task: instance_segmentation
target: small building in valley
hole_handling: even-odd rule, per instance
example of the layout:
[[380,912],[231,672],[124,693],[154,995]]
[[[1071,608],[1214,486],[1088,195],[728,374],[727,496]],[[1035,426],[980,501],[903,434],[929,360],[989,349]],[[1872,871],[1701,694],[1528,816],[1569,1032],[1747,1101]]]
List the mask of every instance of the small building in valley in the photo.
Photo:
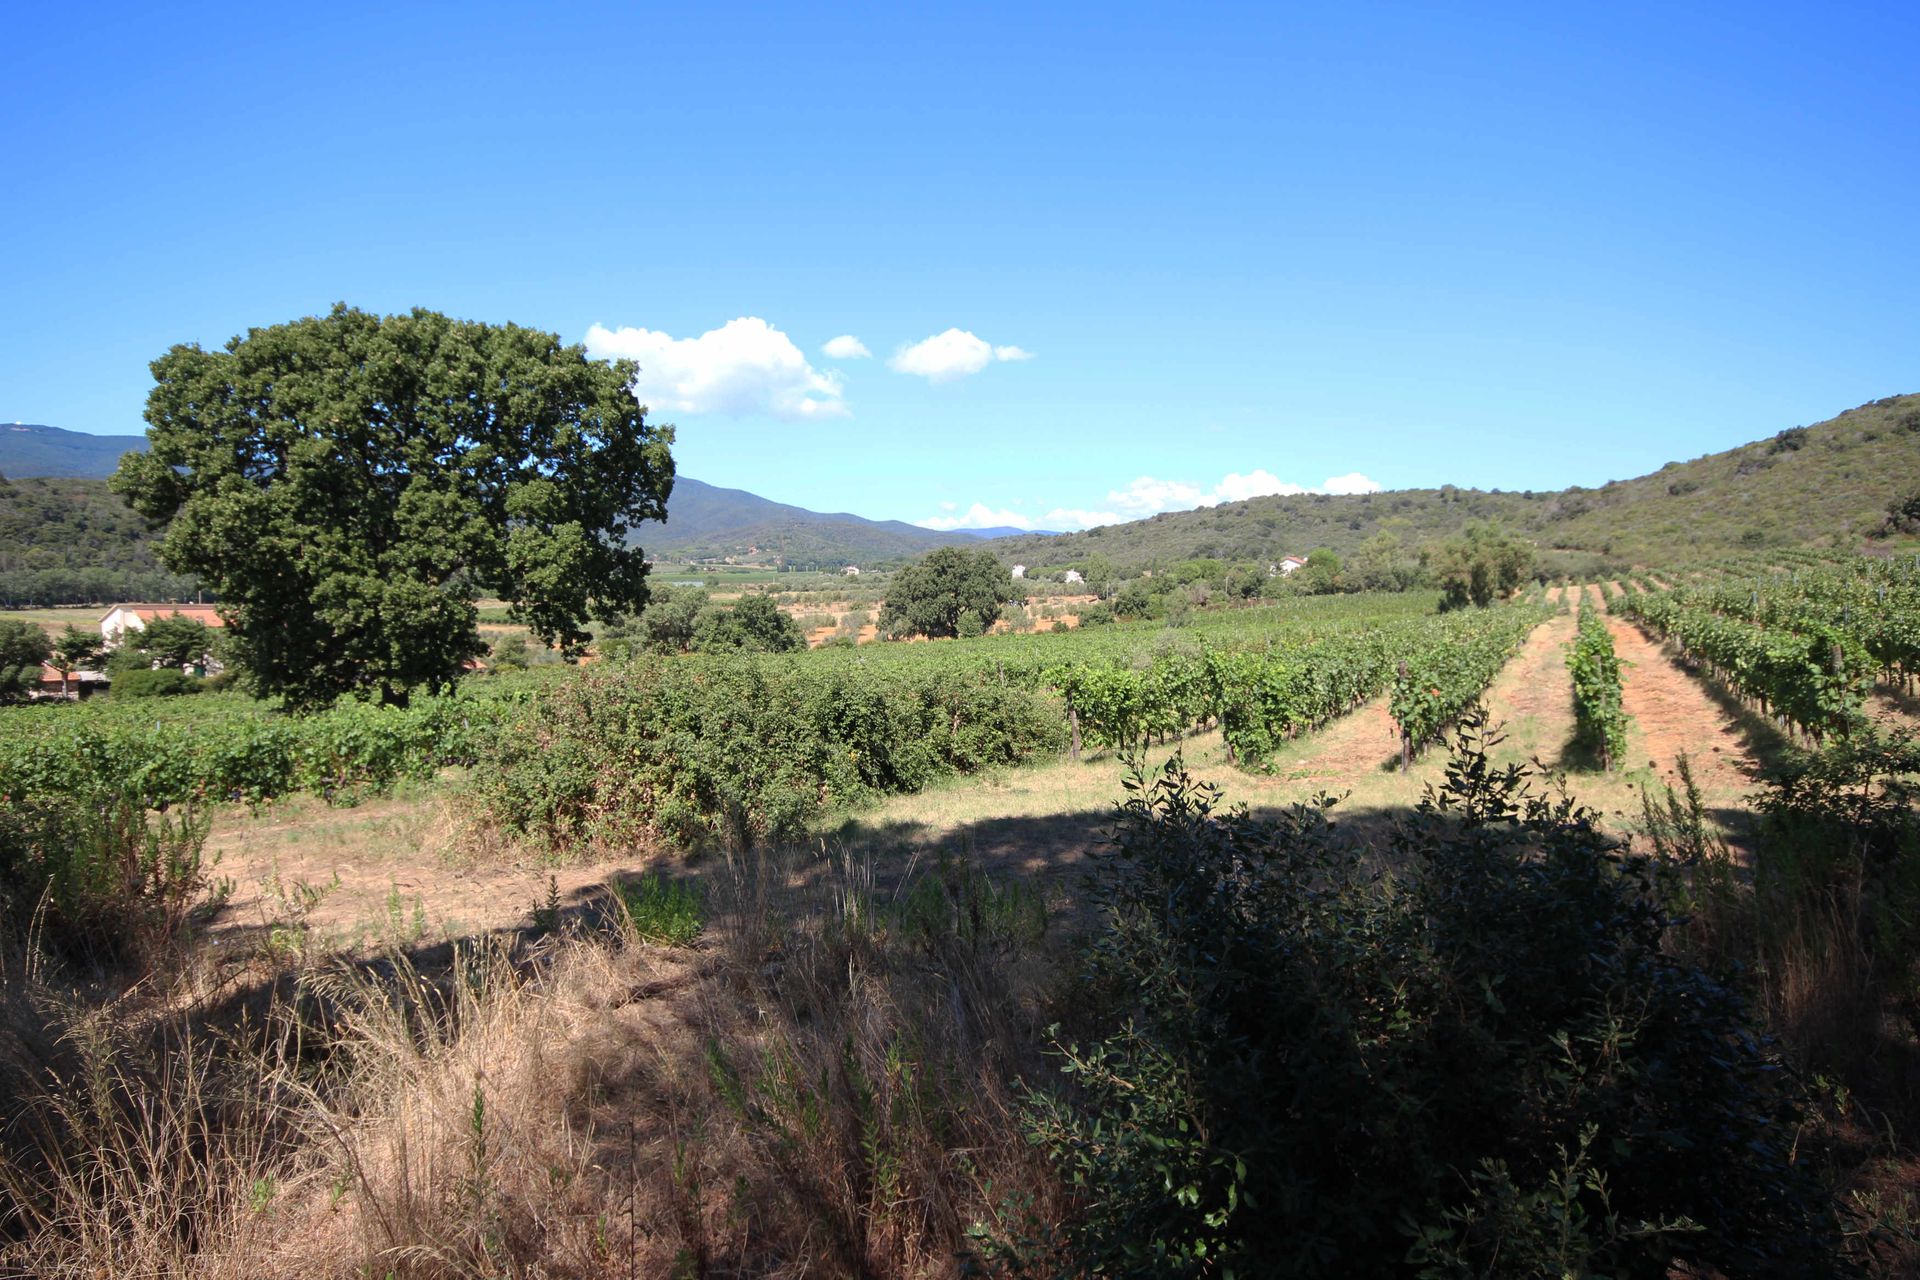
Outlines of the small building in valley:
[[[1307,562],[1304,558],[1296,556],[1287,556],[1281,560],[1275,568],[1280,576],[1288,575],[1305,566]],[[1270,574],[1275,570],[1270,570]]]
[[861,571],[859,567],[855,565],[848,565],[843,570],[843,576],[850,577],[856,577],[860,575]]
[[1084,577],[1078,570],[1066,570],[1063,581],[1068,584],[1083,583]]
[[1021,580],[1025,578],[1026,574],[1026,566],[1021,564],[1016,564],[1011,571],[1011,577],[1015,580]]

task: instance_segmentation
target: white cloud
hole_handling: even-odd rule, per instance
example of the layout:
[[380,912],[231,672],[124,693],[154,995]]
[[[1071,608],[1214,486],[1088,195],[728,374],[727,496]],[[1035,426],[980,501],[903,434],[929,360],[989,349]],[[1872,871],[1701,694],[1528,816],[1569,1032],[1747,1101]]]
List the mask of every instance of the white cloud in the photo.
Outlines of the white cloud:
[[639,399],[655,412],[736,415],[764,413],[784,418],[806,420],[848,416],[840,374],[815,370],[786,334],[757,317],[741,317],[695,338],[676,339],[666,333],[631,327],[609,330],[595,323],[588,331],[584,342],[593,356],[632,359],[641,366],[632,386]]
[[1265,496],[1286,496],[1308,494],[1348,495],[1380,492],[1382,486],[1359,472],[1328,478],[1321,486],[1309,487],[1282,480],[1262,468],[1246,474],[1230,473],[1209,490],[1191,483],[1145,476],[1137,478],[1126,489],[1110,491],[1106,501],[1126,513],[1128,518],[1136,519],[1166,511],[1182,510]]
[[1336,495],[1348,495],[1377,493],[1382,491],[1382,485],[1357,471],[1340,476],[1330,477],[1321,486],[1321,492]]
[[[994,509],[977,501],[961,513],[931,517],[914,522],[919,526],[940,531],[1008,527],[1025,530],[1071,531],[1122,522],[1126,517],[1110,511],[1056,508],[1036,518],[1011,509]],[[958,504],[942,502],[943,511],[958,512]]]
[[829,358],[842,360],[871,357],[871,352],[862,341],[852,335],[842,335],[831,339],[821,347],[822,353]]
[[1257,469],[1246,475],[1231,473],[1223,478],[1212,494],[1214,502],[1206,503],[1241,501],[1260,496],[1281,495],[1296,495],[1309,492],[1306,488],[1297,484],[1282,481],[1263,469]]
[[[933,517],[915,522],[921,527],[942,531],[959,529],[1007,526],[1030,530],[1037,526],[1028,518],[1011,510],[994,510],[981,503],[975,502],[962,514]],[[942,503],[943,508],[951,510],[956,504]]]
[[994,361],[1022,361],[1032,359],[1034,355],[1016,346],[993,346],[968,331],[950,327],[947,331],[901,348],[888,362],[895,371],[925,377],[934,382],[944,382],[980,372]]

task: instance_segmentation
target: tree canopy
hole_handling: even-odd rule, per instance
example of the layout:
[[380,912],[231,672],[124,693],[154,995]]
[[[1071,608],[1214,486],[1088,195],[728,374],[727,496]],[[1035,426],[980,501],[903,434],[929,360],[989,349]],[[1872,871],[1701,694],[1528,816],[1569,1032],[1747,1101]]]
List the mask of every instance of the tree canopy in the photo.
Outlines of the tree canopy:
[[37,682],[40,667],[52,654],[52,645],[46,633],[36,624],[16,619],[0,619],[0,701],[16,700],[27,696]]
[[1496,522],[1469,522],[1461,535],[1442,544],[1433,552],[1430,569],[1444,593],[1443,608],[1457,608],[1471,604],[1482,608],[1512,592],[1533,566],[1534,552],[1529,544],[1507,532]]
[[159,557],[174,572],[196,574],[218,591],[227,617],[229,649],[261,691],[307,706],[360,690],[401,702],[414,687],[444,688],[484,651],[474,601],[484,592],[508,602],[511,616],[571,657],[585,648],[588,617],[608,620],[645,605],[647,565],[628,533],[639,521],[663,519],[673,477],[672,427],[649,425],[631,389],[635,365],[600,362],[538,330],[455,320],[425,309],[385,318],[339,304],[327,315],[251,330],[215,352],[180,344],[155,361],[146,415],[151,452],[126,454],[111,484],[149,521],[170,522]]
[[959,547],[941,547],[894,575],[883,604],[878,627],[888,634],[918,634],[933,637],[953,637],[960,634],[962,617],[971,613],[983,630],[998,620],[1003,604],[1017,597],[1011,577],[990,552]]

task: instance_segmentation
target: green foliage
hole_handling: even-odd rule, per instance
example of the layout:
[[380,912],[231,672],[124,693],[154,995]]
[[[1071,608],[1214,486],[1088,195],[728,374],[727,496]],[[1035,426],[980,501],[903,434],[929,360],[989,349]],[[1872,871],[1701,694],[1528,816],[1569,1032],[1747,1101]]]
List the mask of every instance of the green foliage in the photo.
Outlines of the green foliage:
[[156,540],[145,521],[112,493],[104,479],[24,479],[0,487],[0,599],[0,605],[15,607],[193,599],[200,584],[191,576],[168,573],[156,558]]
[[633,626],[631,635],[643,649],[656,653],[684,653],[692,648],[696,630],[709,605],[709,596],[705,589],[661,586],[653,589],[652,597]]
[[68,794],[10,798],[0,809],[0,914],[18,934],[35,928],[43,943],[75,958],[151,961],[180,937],[194,908],[202,904],[211,888],[211,860],[203,853],[211,815],[190,805],[171,814],[150,814],[140,799],[101,788]]
[[118,699],[139,699],[176,696],[201,692],[206,684],[206,680],[176,668],[152,668],[145,666],[127,666],[120,669],[112,678],[110,689],[112,697]]
[[879,620],[880,630],[894,635],[957,636],[962,615],[974,613],[983,629],[999,619],[1003,604],[1018,597],[1010,576],[990,552],[945,546],[898,572],[890,583]]
[[385,318],[341,306],[327,315],[249,331],[216,353],[178,345],[157,360],[146,413],[151,452],[127,454],[111,483],[146,518],[170,522],[160,555],[167,566],[206,578],[229,609],[235,656],[262,690],[309,707],[361,689],[398,702],[416,687],[446,688],[481,651],[473,600],[481,590],[502,597],[543,639],[576,654],[589,637],[582,624],[644,603],[646,563],[625,536],[637,520],[662,517],[672,478],[671,430],[648,425],[631,391],[633,365],[601,363],[537,330],[454,321],[425,309]]
[[82,630],[69,623],[53,641],[51,661],[63,674],[63,684],[70,681],[74,672],[94,669],[103,658],[104,644],[102,637],[92,630]]
[[1429,562],[1433,578],[1444,594],[1447,608],[1484,607],[1507,596],[1529,575],[1534,558],[1531,547],[1496,524],[1469,522],[1459,537],[1447,541],[1435,550]]
[[1390,698],[1390,713],[1401,731],[1406,751],[1416,751],[1437,738],[1479,701],[1483,693],[1535,626],[1547,616],[1541,606],[1515,605],[1437,635],[1434,641],[1410,653],[1395,673]]
[[493,645],[489,654],[489,662],[495,670],[525,670],[529,664],[528,644],[525,635],[514,633],[501,639]]
[[1567,654],[1567,666],[1571,677],[1577,741],[1598,753],[1602,769],[1610,769],[1621,763],[1625,757],[1627,720],[1622,701],[1621,666],[1609,631],[1599,614],[1583,609],[1580,615],[1576,637]]
[[1287,1274],[1300,1276],[1667,1275],[1678,1269],[1743,1276],[1836,1275],[1839,1235],[1829,1197],[1792,1151],[1803,1104],[1732,990],[1666,952],[1661,867],[1600,835],[1592,813],[1529,791],[1525,770],[1491,768],[1477,719],[1464,724],[1445,786],[1389,836],[1390,878],[1375,872],[1377,853],[1343,842],[1315,805],[1266,821],[1215,812],[1216,794],[1171,764],[1158,780],[1134,777],[1112,854],[1093,882],[1103,925],[1090,944],[1080,1003],[1087,1037],[1059,1040],[1063,1087],[1030,1094],[1030,1132],[1079,1192],[1078,1213],[1066,1223],[1077,1274],[1150,1277]]
[[1309,553],[1306,565],[1295,574],[1299,588],[1309,594],[1328,594],[1344,589],[1343,567],[1340,558],[1328,548],[1320,547]]
[[1753,700],[1763,713],[1771,714],[1817,738],[1847,734],[1859,723],[1865,691],[1879,665],[1910,672],[1920,669],[1920,612],[1913,609],[1913,597],[1904,605],[1853,615],[1843,603],[1838,609],[1803,596],[1795,583],[1766,592],[1720,589],[1699,593],[1684,590],[1641,595],[1621,602],[1619,611],[1678,644],[1689,659],[1707,668],[1740,695]]
[[684,845],[717,838],[743,844],[758,837],[793,838],[829,806],[919,788],[940,777],[1013,761],[1062,746],[1063,726],[1056,710],[1037,692],[1004,686],[983,675],[908,666],[874,667],[858,660],[807,662],[742,655],[690,655],[675,659],[638,661],[615,672],[586,671],[525,708],[508,730],[492,735],[472,782],[476,802],[501,827],[558,850],[599,843],[622,845],[648,835]]
[[123,647],[166,666],[177,668],[205,663],[214,653],[216,646],[216,631],[199,619],[173,613],[154,618],[143,627],[126,631],[122,638]]
[[694,651],[712,653],[742,652],[757,653],[784,653],[806,648],[806,637],[796,620],[778,608],[769,596],[756,594],[742,596],[732,608],[707,605],[697,618],[688,644]]
[[0,702],[23,699],[37,686],[41,666],[52,654],[52,645],[44,631],[34,623],[13,619],[0,619]]
[[704,910],[698,888],[690,882],[671,879],[659,873],[650,873],[635,880],[618,880],[614,887],[619,901],[637,936],[645,941],[668,946],[691,946],[705,927]]
[[0,804],[111,794],[157,809],[210,799],[256,803],[304,790],[333,796],[383,788],[402,778],[424,779],[446,764],[470,762],[480,740],[498,732],[509,702],[466,695],[417,699],[405,709],[346,700],[323,712],[301,715],[277,714],[236,695],[207,693],[191,699],[121,701],[118,675],[112,698],[10,713],[0,745]]

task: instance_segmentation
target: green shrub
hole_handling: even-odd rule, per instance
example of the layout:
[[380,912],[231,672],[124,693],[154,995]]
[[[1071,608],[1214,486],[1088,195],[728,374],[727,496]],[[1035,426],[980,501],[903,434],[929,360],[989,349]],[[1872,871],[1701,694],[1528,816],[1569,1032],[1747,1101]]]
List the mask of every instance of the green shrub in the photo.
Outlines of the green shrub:
[[121,698],[167,697],[201,692],[205,683],[203,679],[174,668],[159,668],[138,667],[130,669],[124,669],[111,678],[110,696]]
[[1061,716],[1045,694],[1001,685],[984,673],[940,669],[801,668],[778,659],[736,655],[690,655],[635,663],[616,674],[589,670],[524,708],[518,723],[488,738],[472,795],[484,814],[503,829],[559,851],[597,842],[618,845],[650,837],[685,847],[716,837],[738,843],[800,835],[815,815],[834,805],[921,788],[938,778],[1014,761],[1064,745]]
[[32,929],[40,943],[66,955],[96,960],[153,962],[180,937],[193,910],[204,902],[213,886],[204,847],[211,815],[190,805],[169,814],[152,814],[138,801],[123,795],[100,793],[36,799],[0,807],[0,904],[17,934]]
[[696,886],[684,881],[672,880],[655,872],[634,880],[616,882],[614,887],[619,901],[637,936],[643,940],[669,946],[689,946],[705,928],[703,905]]
[[1525,769],[1491,767],[1478,713],[1463,720],[1445,785],[1389,837],[1393,875],[1330,828],[1319,806],[1301,806],[1273,821],[1216,812],[1217,794],[1171,764],[1159,779],[1134,778],[1113,851],[1093,882],[1104,925],[1091,942],[1079,1001],[1087,1035],[1056,1042],[1067,1085],[1030,1094],[1030,1132],[1082,1196],[1065,1228],[1080,1274],[1145,1277],[1286,1274],[1306,1276],[1665,1275],[1834,1275],[1839,1238],[1831,1197],[1792,1155],[1803,1104],[1733,989],[1666,953],[1665,867],[1602,836],[1591,812],[1530,792]]

